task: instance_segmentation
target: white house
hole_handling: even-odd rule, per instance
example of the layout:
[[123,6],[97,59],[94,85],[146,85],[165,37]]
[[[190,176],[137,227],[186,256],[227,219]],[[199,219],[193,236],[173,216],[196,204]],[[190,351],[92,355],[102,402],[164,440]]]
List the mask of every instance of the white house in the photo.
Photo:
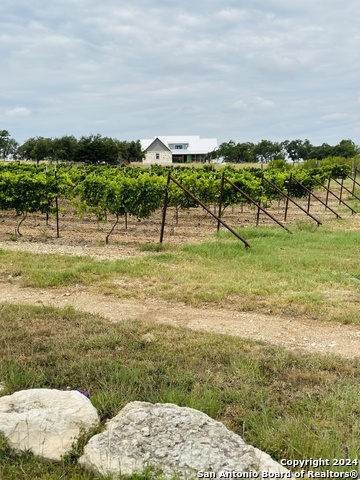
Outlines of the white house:
[[155,164],[183,163],[198,162],[205,162],[207,154],[213,151],[217,148],[217,140],[213,138],[201,138],[198,136],[161,136],[148,139],[140,140],[142,149],[145,153],[145,157],[142,163]]

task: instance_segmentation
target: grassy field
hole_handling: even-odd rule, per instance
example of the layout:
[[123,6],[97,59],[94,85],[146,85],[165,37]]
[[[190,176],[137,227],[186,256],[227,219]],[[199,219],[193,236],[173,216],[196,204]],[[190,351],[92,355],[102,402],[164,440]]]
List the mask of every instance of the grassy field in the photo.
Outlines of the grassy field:
[[140,249],[149,251],[149,256],[113,261],[100,261],[86,257],[76,257],[53,255],[35,255],[31,253],[0,250],[0,276],[15,281],[21,285],[42,288],[52,288],[75,285],[91,286],[99,292],[140,299],[151,296],[198,306],[206,304],[225,306],[239,310],[309,317],[315,319],[360,324],[359,312],[360,292],[359,230],[354,227],[355,218],[341,221],[329,221],[320,228],[306,222],[300,222],[290,235],[277,227],[268,228],[246,228],[246,237],[253,246],[247,251],[239,241],[225,232],[220,233],[215,240],[195,245],[174,246],[154,244],[139,245]]
[[[250,443],[267,452],[276,459],[339,458],[356,458],[360,448],[359,382],[360,362],[343,360],[334,356],[325,357],[300,355],[259,343],[224,336],[190,332],[185,329],[131,322],[109,324],[99,317],[78,313],[71,309],[9,306],[3,305],[1,311],[0,350],[0,378],[5,382],[8,392],[35,387],[74,389],[79,387],[88,392],[103,421],[113,416],[129,401],[169,402],[198,409],[223,422]],[[81,449],[77,449],[61,463],[54,464],[36,459],[29,454],[17,455],[8,450],[5,441],[0,441],[0,479],[36,478],[47,479],[70,478],[88,479],[97,477],[80,470],[75,463]]]
[[[3,394],[35,387],[74,389],[79,387],[88,392],[103,421],[113,416],[129,401],[169,402],[198,409],[221,421],[251,444],[267,452],[275,459],[356,458],[360,450],[360,409],[359,394],[360,360],[347,360],[334,356],[305,355],[242,339],[137,322],[110,324],[102,318],[68,309],[16,306],[0,305],[0,380],[7,386]],[[246,236],[254,246],[247,251],[239,241],[222,231],[212,242],[195,245],[173,246],[146,245],[139,248],[150,252],[148,256],[114,261],[99,261],[84,257],[45,255],[0,250],[0,276],[3,282],[13,281],[21,285],[50,289],[62,286],[83,285],[104,293],[140,299],[151,296],[194,305],[225,305],[238,310],[272,312],[280,314],[306,316],[315,320],[360,324],[359,309],[360,294],[359,231],[354,218],[342,222],[330,221],[320,228],[300,222],[291,236],[277,228],[247,228]],[[75,462],[81,451],[81,445],[59,464],[42,461],[29,454],[15,455],[0,439],[0,479],[93,479],[99,478],[78,468]],[[337,471],[353,470],[349,467],[339,467]]]

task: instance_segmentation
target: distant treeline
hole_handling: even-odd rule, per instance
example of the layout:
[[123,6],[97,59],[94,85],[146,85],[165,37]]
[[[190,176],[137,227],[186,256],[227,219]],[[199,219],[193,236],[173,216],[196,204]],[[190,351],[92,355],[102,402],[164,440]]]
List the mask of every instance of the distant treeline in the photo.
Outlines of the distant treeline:
[[[36,137],[30,138],[20,145],[12,138],[7,130],[0,130],[0,158],[32,160],[38,163],[43,160],[92,164],[99,164],[104,163],[110,165],[135,162],[141,162],[145,156],[141,148],[140,140],[134,141],[122,141],[108,137],[104,137],[99,134],[80,137],[78,140],[73,136],[65,136],[57,138]],[[358,157],[360,149],[352,140],[342,140],[338,145],[332,146],[326,143],[319,146],[312,145],[309,140],[297,140],[274,142],[265,139],[257,143],[248,142],[236,143],[232,140],[222,143],[216,150],[208,153],[207,160],[221,160],[227,163],[268,163],[275,160],[283,160],[295,162],[312,160],[320,161],[330,157],[340,157],[346,159]]]
[[87,136],[83,136],[78,140],[73,136],[65,136],[58,138],[35,137],[29,139],[20,146],[15,140],[11,138],[8,131],[2,130],[0,133],[0,157],[6,159],[10,158],[22,160],[30,160],[38,162],[45,160],[52,162],[70,162],[92,164],[99,164],[103,163],[114,165],[121,163],[141,162],[143,158],[140,141],[122,141],[108,137],[102,137],[100,134]]
[[221,158],[228,163],[267,163],[273,160],[288,160],[295,162],[310,160],[323,160],[329,157],[340,157],[348,159],[358,156],[360,149],[352,140],[342,140],[338,145],[332,146],[326,143],[319,146],[312,145],[309,140],[288,140],[281,142],[272,142],[268,140],[262,140],[258,143],[244,142],[246,143],[225,142],[220,145],[216,151],[212,154],[214,158]]

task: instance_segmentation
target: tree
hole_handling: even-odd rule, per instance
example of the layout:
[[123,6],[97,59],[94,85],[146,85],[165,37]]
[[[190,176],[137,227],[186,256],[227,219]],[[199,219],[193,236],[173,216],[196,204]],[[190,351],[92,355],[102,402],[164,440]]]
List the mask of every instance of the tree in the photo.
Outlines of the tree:
[[310,158],[316,159],[318,160],[322,160],[327,157],[333,157],[335,152],[334,147],[326,143],[321,144],[323,145],[317,146],[313,146],[310,152]]
[[257,162],[266,163],[273,160],[281,159],[283,155],[282,150],[282,143],[272,142],[268,140],[261,140],[254,148],[254,155]]
[[102,163],[109,164],[116,164],[118,161],[118,141],[108,137],[103,137],[99,134],[95,135],[83,136],[79,140],[75,155],[75,161],[93,164],[98,164]]
[[7,148],[8,143],[10,136],[9,132],[6,130],[0,130],[0,155],[2,158],[6,158],[5,152]]
[[334,147],[335,151],[334,156],[338,156],[346,158],[352,158],[358,155],[359,155],[359,149],[352,140],[348,139],[349,140],[342,140],[339,144]]
[[140,140],[135,141],[130,141],[132,142],[124,141],[118,141],[118,146],[119,160],[125,163],[138,162],[142,162],[144,157],[144,153],[142,150]]
[[36,138],[32,137],[33,138],[30,138],[21,145],[19,146],[18,151],[20,158],[28,160],[32,160],[33,158],[33,149],[35,145],[36,141]]
[[255,161],[254,150],[254,144],[250,142],[246,142],[244,143],[239,143],[236,145],[236,149],[237,157],[240,163],[251,163]]
[[307,139],[303,141],[299,139],[290,141],[286,140],[287,141],[282,142],[282,147],[285,152],[289,158],[295,163],[301,160],[307,160],[311,151],[313,147]]
[[77,139],[73,136],[62,136],[64,137],[57,138],[53,140],[53,150],[55,158],[54,159],[56,160],[69,162],[74,161],[78,144]]
[[25,143],[18,148],[18,151],[21,157],[22,158],[36,161],[37,165],[41,160],[52,158],[53,152],[53,141],[51,138],[37,137],[28,139]]
[[4,158],[8,158],[10,156],[13,158],[17,158],[17,153],[19,145],[19,143],[14,139],[12,138],[8,140],[7,151],[4,152]]
[[16,156],[16,152],[18,147],[18,143],[13,139],[10,136],[9,132],[6,130],[0,130],[0,158],[4,158],[5,159],[9,157],[10,155],[15,156]]
[[254,156],[254,146],[251,142],[241,143],[236,143],[232,140],[228,141],[221,144],[218,148],[216,152],[218,158],[223,157],[224,161],[228,163],[247,163],[255,161]]

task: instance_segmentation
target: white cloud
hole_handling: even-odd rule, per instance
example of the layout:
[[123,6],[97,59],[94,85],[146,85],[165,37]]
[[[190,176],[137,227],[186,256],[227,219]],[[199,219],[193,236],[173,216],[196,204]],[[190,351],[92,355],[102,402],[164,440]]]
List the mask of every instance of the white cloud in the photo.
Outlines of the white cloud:
[[345,113],[333,113],[325,115],[324,115],[319,118],[323,121],[332,122],[336,122],[349,118],[349,115]]
[[260,96],[256,96],[255,99],[255,101],[260,107],[265,108],[271,108],[275,107],[275,103],[271,100],[268,100]]
[[240,110],[252,110],[267,109],[271,109],[275,107],[275,102],[271,100],[263,98],[262,96],[254,96],[250,97],[244,98],[238,100],[234,102],[233,107]]
[[12,117],[23,117],[28,116],[32,113],[31,112],[28,108],[24,107],[17,107],[15,108],[14,108],[5,112],[5,115]]
[[218,12],[216,12],[216,18],[214,15],[214,20],[221,20],[229,22],[237,22],[242,21],[247,18],[248,18],[249,13],[246,9],[242,9],[230,7],[222,9]]
[[249,107],[248,103],[245,100],[241,99],[239,100],[237,100],[233,105],[234,108],[236,109],[243,110],[247,110]]

